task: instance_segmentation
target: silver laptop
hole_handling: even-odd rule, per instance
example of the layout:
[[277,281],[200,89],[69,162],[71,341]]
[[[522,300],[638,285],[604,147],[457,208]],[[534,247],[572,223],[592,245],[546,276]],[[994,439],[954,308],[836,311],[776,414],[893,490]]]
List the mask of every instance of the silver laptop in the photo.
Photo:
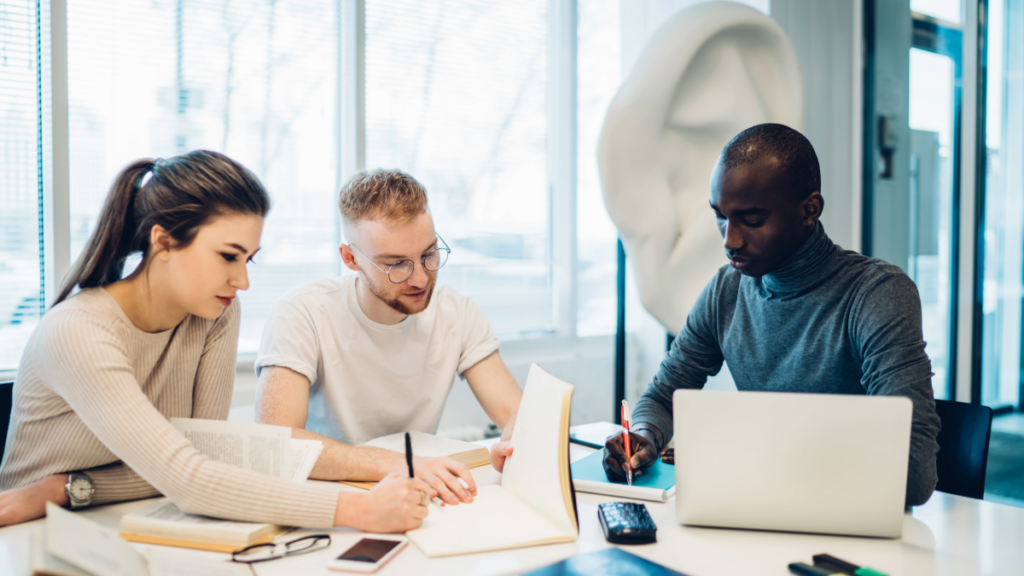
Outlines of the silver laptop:
[[681,390],[674,392],[674,419],[677,520],[688,525],[897,538],[902,535],[911,429],[912,404],[909,398],[847,395]]

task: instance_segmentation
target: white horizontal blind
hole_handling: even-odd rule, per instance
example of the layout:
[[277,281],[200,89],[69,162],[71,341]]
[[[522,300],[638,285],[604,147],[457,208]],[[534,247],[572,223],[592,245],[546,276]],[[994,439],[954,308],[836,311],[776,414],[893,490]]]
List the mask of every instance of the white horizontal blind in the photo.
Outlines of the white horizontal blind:
[[338,232],[333,201],[338,177],[338,86],[340,12],[337,3],[318,0],[68,0],[72,256],[77,257],[93,228],[111,181],[126,164],[141,157],[168,157],[199,148],[222,152],[252,169],[269,189],[274,203],[264,229],[261,251],[249,269],[251,288],[240,296],[243,312],[240,352],[255,352],[269,306],[288,289],[338,273]]
[[399,168],[412,174],[426,186],[437,231],[452,247],[451,257],[438,280],[473,298],[501,335],[551,330],[554,324],[551,264],[551,197],[546,164],[548,0],[497,2],[486,0],[366,0],[366,166]]
[[40,166],[40,104],[38,24],[37,2],[30,0],[8,0],[0,4],[0,370],[11,370],[16,368],[26,341],[39,320],[44,306],[42,258],[42,186]]

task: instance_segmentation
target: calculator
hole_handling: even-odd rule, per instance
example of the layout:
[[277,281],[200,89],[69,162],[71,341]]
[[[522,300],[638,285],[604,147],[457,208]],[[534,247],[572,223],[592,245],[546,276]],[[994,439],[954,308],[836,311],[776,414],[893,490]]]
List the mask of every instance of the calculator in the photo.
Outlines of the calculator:
[[657,528],[644,504],[625,502],[611,502],[599,504],[598,515],[606,540],[611,543],[622,544],[643,544],[656,542],[656,534]]

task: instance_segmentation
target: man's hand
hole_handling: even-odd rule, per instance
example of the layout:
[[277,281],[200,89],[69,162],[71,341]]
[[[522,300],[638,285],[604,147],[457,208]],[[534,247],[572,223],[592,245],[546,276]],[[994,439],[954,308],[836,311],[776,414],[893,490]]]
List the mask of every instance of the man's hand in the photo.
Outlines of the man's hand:
[[4,526],[22,523],[45,516],[46,510],[46,502],[51,501],[59,505],[66,505],[69,501],[64,489],[68,479],[68,474],[55,474],[41,479],[20,488],[0,492],[0,526]]
[[[605,445],[603,463],[606,475],[611,482],[625,482],[627,467],[622,434],[618,433],[608,437]],[[651,466],[659,456],[653,439],[641,433],[630,432],[631,457],[628,465],[632,468],[635,477],[642,474],[642,469]]]
[[[456,505],[460,502],[471,503],[477,492],[475,482],[467,466],[447,457],[432,458],[420,457],[413,457],[415,477],[428,484],[432,490],[432,494],[438,495],[446,504]],[[393,469],[392,474],[397,473],[408,477],[408,465],[403,458],[402,463]],[[460,477],[466,483],[467,488],[459,481]]]
[[512,454],[513,448],[510,441],[499,441],[491,445],[490,452],[490,458],[492,465],[498,472],[502,472],[506,458]]
[[335,524],[353,527],[370,533],[398,533],[420,527],[423,520],[429,514],[428,506],[422,504],[424,494],[433,495],[433,490],[424,482],[396,472],[384,477],[370,493],[360,494],[340,493],[335,518]]

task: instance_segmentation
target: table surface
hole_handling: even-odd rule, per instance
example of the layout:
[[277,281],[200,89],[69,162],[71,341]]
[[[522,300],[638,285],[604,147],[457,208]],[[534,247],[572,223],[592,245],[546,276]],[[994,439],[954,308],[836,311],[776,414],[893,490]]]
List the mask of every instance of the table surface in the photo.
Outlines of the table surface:
[[[787,563],[799,561],[810,563],[814,554],[827,553],[898,576],[954,575],[959,576],[1024,575],[1024,509],[935,492],[929,502],[905,516],[902,539],[882,539],[687,527],[676,522],[674,499],[666,503],[645,502],[658,528],[658,543],[639,546],[621,546],[628,551],[691,576],[789,575]],[[597,517],[597,505],[621,499],[577,492],[580,534],[575,542],[428,560],[412,543],[376,573],[383,576],[416,574],[445,576],[460,575],[495,576],[525,572],[578,554],[602,550],[610,546],[604,539]],[[296,557],[254,565],[257,576],[326,575],[340,574],[326,569],[325,564],[364,535],[356,530],[338,528],[331,530],[332,544],[329,549]],[[27,575],[31,523],[0,529],[0,575]],[[116,530],[122,515],[148,504],[150,499],[98,507],[80,512],[92,519]],[[479,485],[500,483],[500,475],[488,466],[472,470]],[[593,452],[587,448],[571,444],[571,458],[575,460]],[[281,536],[285,540],[324,530],[302,530]],[[228,555],[193,551],[181,552],[225,560]],[[359,490],[331,482],[340,490]]]

